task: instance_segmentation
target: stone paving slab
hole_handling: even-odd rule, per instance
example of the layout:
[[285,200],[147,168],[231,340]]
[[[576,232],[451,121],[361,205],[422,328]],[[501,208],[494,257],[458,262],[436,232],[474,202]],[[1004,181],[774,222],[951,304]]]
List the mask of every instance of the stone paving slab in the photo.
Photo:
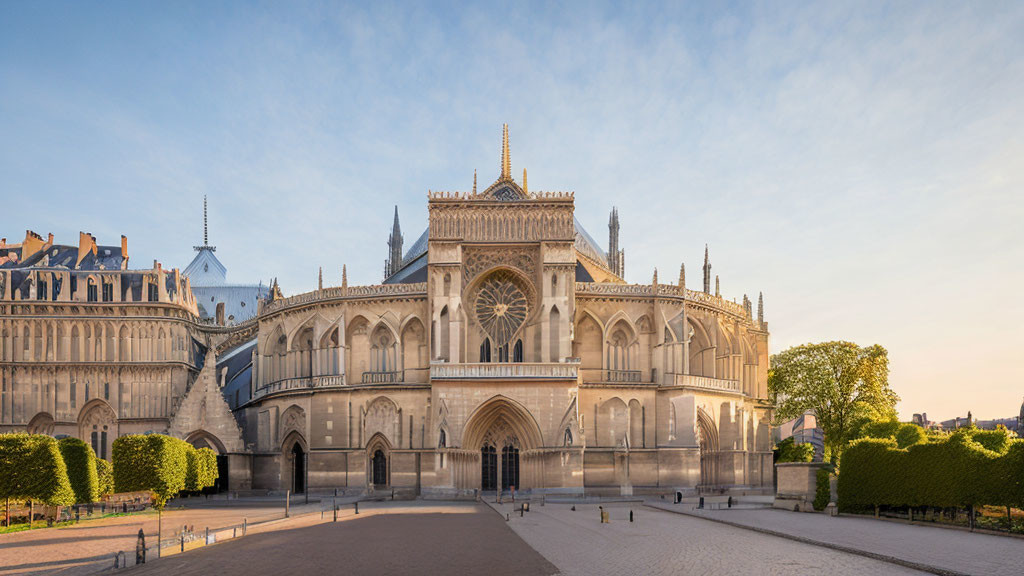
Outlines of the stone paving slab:
[[1024,539],[963,531],[924,525],[915,525],[843,515],[832,517],[822,514],[793,512],[774,509],[750,510],[697,510],[685,505],[675,505],[657,501],[648,501],[648,506],[700,518],[704,518],[764,531],[768,531],[829,546],[856,550],[930,568],[937,573],[1005,576],[1024,573]]
[[[598,504],[577,504],[574,512],[569,504],[531,505],[531,511],[521,515],[509,504],[491,504],[503,517],[508,514],[510,527],[531,546],[555,565],[563,576],[623,575],[628,574],[659,575],[716,576],[746,574],[790,576],[829,574],[833,576],[890,575],[923,574],[914,570],[873,559],[677,514],[645,507],[641,503],[604,505],[612,520],[609,524],[600,524]],[[634,523],[629,521],[630,510],[634,512]]]

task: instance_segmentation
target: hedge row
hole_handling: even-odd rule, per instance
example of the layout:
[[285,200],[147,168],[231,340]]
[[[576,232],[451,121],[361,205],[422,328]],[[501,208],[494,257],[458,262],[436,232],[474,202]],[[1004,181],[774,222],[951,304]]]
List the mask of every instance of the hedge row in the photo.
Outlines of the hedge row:
[[184,490],[198,491],[213,484],[217,477],[216,455],[208,448],[197,450],[183,440],[163,435],[151,434],[122,436],[115,440],[113,446],[113,467],[114,487],[117,492],[149,490],[154,493],[154,507],[161,510],[169,498]]
[[99,497],[109,496],[114,493],[113,469],[111,463],[104,459],[97,458],[95,462],[97,474],[98,486],[98,493]]
[[[898,506],[964,507],[973,505],[1024,506],[1024,441],[1011,439],[1004,431],[979,431],[969,429],[961,430],[938,441],[915,444],[905,449],[899,448],[895,439],[864,438],[854,442],[844,451],[839,478],[839,506],[843,511],[861,511],[880,506]],[[991,450],[987,446],[997,447],[999,451]]]
[[91,446],[78,438],[69,437],[61,439],[58,443],[67,471],[71,486],[75,494],[76,503],[89,503],[97,501],[99,497],[99,486],[97,473],[96,456]]
[[0,498],[22,500],[36,500],[51,505],[73,505],[76,499],[69,479],[67,468],[56,440],[50,436],[14,433],[12,434],[0,434]]
[[830,476],[831,474],[829,469],[823,468],[816,471],[816,489],[815,498],[813,502],[813,508],[817,511],[824,511],[830,501],[831,497]]

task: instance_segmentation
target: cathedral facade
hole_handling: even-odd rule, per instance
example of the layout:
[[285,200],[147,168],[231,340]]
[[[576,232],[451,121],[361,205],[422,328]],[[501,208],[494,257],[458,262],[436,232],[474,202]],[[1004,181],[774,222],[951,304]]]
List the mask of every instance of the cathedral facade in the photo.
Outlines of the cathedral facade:
[[[521,182],[513,179],[506,127],[498,180],[481,191],[457,192],[430,192],[428,227],[406,251],[396,210],[382,285],[349,286],[344,272],[339,286],[319,286],[316,291],[284,297],[275,281],[252,319],[232,325],[200,320],[186,279],[177,292],[178,333],[188,334],[193,353],[176,361],[187,383],[169,389],[163,431],[212,447],[229,463],[230,486],[236,489],[312,491],[338,488],[351,493],[386,491],[408,496],[461,497],[498,489],[580,494],[652,494],[730,488],[768,490],[773,482],[769,403],[767,399],[768,335],[760,301],[756,315],[748,298],[740,304],[721,298],[706,254],[700,291],[687,289],[684,268],[674,282],[626,283],[617,211],[610,217],[608,250],[604,252],[574,217],[574,194],[530,191],[525,170]],[[23,429],[51,407],[47,403],[26,404],[19,399],[38,394],[39,373],[62,374],[71,367],[36,351],[34,328],[24,351],[23,309],[23,279],[0,266],[9,288],[0,290],[0,324],[5,331],[3,427]],[[82,434],[80,415],[62,402],[58,385],[53,429]],[[93,309],[71,303],[56,314],[80,315]],[[121,369],[116,342],[112,370]],[[117,402],[132,395],[121,385]]]

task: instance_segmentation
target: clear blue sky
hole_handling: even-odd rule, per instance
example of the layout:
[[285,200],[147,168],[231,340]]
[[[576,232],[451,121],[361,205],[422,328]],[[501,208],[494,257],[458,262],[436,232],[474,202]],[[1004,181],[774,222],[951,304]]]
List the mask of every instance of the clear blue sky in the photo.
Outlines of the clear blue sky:
[[398,205],[408,246],[426,226],[426,190],[467,190],[478,168],[482,187],[498,177],[501,124],[510,123],[514,175],[527,166],[531,190],[575,190],[578,218],[604,243],[609,208],[619,206],[629,281],[649,283],[654,267],[668,280],[687,262],[690,287],[697,287],[705,242],[728,298],[764,291],[774,350],[809,341],[844,339],[887,346],[902,416],[926,410],[931,418],[1014,416],[1024,396],[1024,309],[1019,291],[1024,284],[1024,4],[995,2],[696,4],[457,4],[148,2],[60,3],[0,2],[0,234],[19,241],[27,228],[74,244],[81,229],[112,245],[125,233],[134,265],[187,266],[201,240],[201,196],[210,195],[211,239],[234,282],[278,278],[287,294],[313,289],[321,265],[328,285],[338,283],[343,262],[353,283],[379,283],[394,204]]

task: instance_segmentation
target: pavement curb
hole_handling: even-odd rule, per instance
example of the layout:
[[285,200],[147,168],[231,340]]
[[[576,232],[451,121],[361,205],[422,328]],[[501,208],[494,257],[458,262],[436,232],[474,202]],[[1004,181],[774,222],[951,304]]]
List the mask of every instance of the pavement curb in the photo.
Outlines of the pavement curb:
[[861,556],[893,564],[912,569],[942,576],[971,576],[965,573],[910,561],[895,557],[871,552],[855,548],[817,540],[769,529],[751,526],[736,522],[690,513],[684,510],[671,510],[644,503],[644,507],[671,514],[677,514],[761,533],[803,543]]

